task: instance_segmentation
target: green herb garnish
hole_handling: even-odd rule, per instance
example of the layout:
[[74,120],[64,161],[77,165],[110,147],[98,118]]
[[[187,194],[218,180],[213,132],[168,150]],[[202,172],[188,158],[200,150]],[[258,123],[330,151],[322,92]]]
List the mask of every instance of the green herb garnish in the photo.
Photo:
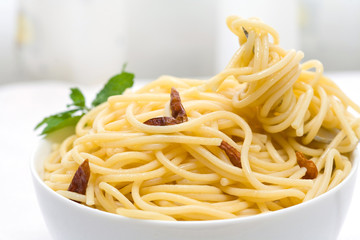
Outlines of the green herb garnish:
[[[75,126],[82,116],[91,110],[91,108],[86,107],[86,103],[85,98],[79,88],[71,88],[70,96],[72,103],[67,105],[67,108],[71,108],[71,109],[52,115],[43,119],[35,128],[35,130],[39,128],[44,125],[46,125],[42,131],[40,135],[47,135],[50,133],[65,127],[71,126]],[[121,73],[112,77],[105,85],[97,94],[95,99],[92,102],[92,107],[97,106],[106,101],[110,96],[122,94],[126,89],[132,87],[133,84],[134,74],[125,71],[125,64]]]
[[71,88],[70,98],[72,99],[73,103],[66,106],[68,107],[73,106],[81,108],[84,108],[85,106],[85,98],[80,89],[76,88]]
[[106,83],[104,87],[96,96],[96,97],[92,103],[92,106],[97,106],[102,103],[106,101],[107,101],[108,97],[114,95],[122,94],[126,89],[132,87],[133,83],[134,74],[126,72],[123,72],[113,77]]

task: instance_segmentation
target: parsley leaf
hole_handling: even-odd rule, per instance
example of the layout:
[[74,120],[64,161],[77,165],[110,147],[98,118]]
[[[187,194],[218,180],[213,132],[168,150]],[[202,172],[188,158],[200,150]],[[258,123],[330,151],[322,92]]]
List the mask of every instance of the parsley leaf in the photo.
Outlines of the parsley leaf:
[[73,104],[66,105],[68,106],[66,107],[72,106],[85,107],[85,98],[83,94],[82,93],[79,88],[72,88],[70,89],[71,91],[70,98],[72,99],[73,103]]
[[107,82],[103,88],[96,96],[96,97],[92,103],[92,106],[97,106],[102,103],[106,101],[107,101],[108,97],[121,94],[128,88],[132,87],[134,82],[133,80],[134,78],[134,74],[123,71],[123,72],[119,74],[114,76]]
[[[75,126],[83,115],[90,111],[90,108],[86,107],[86,103],[85,98],[83,94],[79,88],[71,88],[70,96],[72,103],[65,106],[74,108],[72,109],[55,114],[44,118],[41,122],[36,125],[35,130],[41,127],[41,126],[45,126],[40,135],[47,135],[50,133],[65,127],[71,126]],[[109,96],[115,95],[122,94],[125,90],[133,85],[134,74],[132,73],[125,72],[125,64],[121,73],[113,77],[107,82],[103,88],[97,95],[95,99],[92,103],[93,108],[94,107],[106,101]]]
[[48,119],[46,122],[47,126],[45,127],[41,133],[41,135],[45,135],[55,131],[62,128],[69,126],[75,126],[80,119],[84,114],[76,116],[61,117],[55,116],[55,115],[48,118]]
[[76,114],[81,109],[74,109],[72,110],[66,111],[55,114],[45,118],[35,127],[35,130],[39,128],[40,126],[45,125],[47,126],[43,129],[43,130],[40,135],[48,134],[49,133],[59,129],[67,126],[76,125],[76,124],[80,118],[85,113]]

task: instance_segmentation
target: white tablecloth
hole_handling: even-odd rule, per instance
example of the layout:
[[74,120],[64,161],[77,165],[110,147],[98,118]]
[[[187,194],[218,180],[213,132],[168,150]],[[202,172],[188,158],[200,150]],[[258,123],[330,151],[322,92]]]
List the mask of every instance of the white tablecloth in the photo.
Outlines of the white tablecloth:
[[[34,127],[43,117],[64,109],[65,105],[70,102],[69,96],[69,87],[75,86],[73,84],[51,81],[36,82],[20,83],[0,86],[0,178],[0,240],[18,240],[16,239],[38,240],[51,239],[40,211],[32,184],[29,169],[29,160],[39,138],[33,130]],[[352,202],[349,212],[339,237],[339,240],[356,240],[360,239],[360,233],[359,229],[360,215],[360,176],[357,183]],[[360,72],[355,73],[342,73],[330,74],[334,79],[349,96],[360,105]],[[88,87],[82,88],[87,95],[92,99],[95,93],[94,89],[99,89],[98,86]],[[144,81],[138,81],[139,84]]]

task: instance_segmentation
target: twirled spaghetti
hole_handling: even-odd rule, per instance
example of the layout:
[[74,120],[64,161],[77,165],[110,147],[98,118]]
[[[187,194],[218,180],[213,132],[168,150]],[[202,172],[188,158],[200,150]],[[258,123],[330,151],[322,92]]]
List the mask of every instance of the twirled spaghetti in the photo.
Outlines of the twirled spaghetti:
[[[318,61],[310,61],[300,64],[304,53],[293,50],[287,51],[279,47],[279,37],[274,29],[255,18],[247,19],[229,17],[226,22],[231,31],[239,38],[240,46],[224,70],[209,80],[186,79],[164,76],[134,92],[128,91],[123,95],[110,97],[107,102],[93,109],[80,120],[76,128],[76,134],[68,138],[56,148],[44,164],[45,172],[44,181],[53,189],[66,197],[94,208],[134,218],[169,220],[204,220],[233,218],[282,209],[311,199],[338,185],[352,169],[349,155],[355,148],[360,136],[360,120],[349,113],[348,107],[360,112],[360,108],[345,95],[332,81],[324,76],[322,64]],[[171,117],[170,100],[171,87],[180,92],[182,104],[187,114],[187,120],[160,127],[143,123],[148,120],[162,116]],[[91,173],[85,196],[67,190],[76,170],[86,158],[89,162]],[[306,156],[304,164],[311,160],[318,172],[309,179],[304,179],[310,170],[300,166],[296,156]],[[222,143],[227,143],[238,154],[239,165],[235,166]]]

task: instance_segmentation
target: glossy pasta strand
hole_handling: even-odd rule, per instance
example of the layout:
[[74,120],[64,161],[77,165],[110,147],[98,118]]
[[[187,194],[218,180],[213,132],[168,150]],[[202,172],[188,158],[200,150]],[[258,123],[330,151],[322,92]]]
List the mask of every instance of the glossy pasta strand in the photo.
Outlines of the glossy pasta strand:
[[[314,198],[337,186],[351,172],[351,153],[355,148],[360,136],[360,119],[348,112],[348,106],[360,113],[360,108],[352,101],[329,79],[324,76],[322,63],[314,59],[301,64],[304,54],[300,51],[282,49],[279,45],[279,37],[277,32],[257,18],[245,19],[231,15],[227,20],[228,27],[238,38],[240,46],[226,67],[212,78],[204,80],[163,76],[135,91],[128,91],[122,95],[112,97],[83,116],[76,126],[76,134],[69,137],[55,148],[44,164],[44,181],[52,189],[65,197],[91,207],[132,218],[165,220],[172,221],[228,219],[279,210]],[[77,168],[87,158],[91,173],[85,195],[66,191]],[[297,161],[296,151],[317,166],[318,174],[314,179],[303,179],[307,172],[307,167],[301,167]],[[178,117],[183,120],[160,125],[143,123],[150,119],[174,119]],[[230,161],[228,153],[241,162]],[[224,152],[224,141],[231,153]],[[171,101],[182,104],[173,107]],[[321,136],[325,131],[329,136]]]

